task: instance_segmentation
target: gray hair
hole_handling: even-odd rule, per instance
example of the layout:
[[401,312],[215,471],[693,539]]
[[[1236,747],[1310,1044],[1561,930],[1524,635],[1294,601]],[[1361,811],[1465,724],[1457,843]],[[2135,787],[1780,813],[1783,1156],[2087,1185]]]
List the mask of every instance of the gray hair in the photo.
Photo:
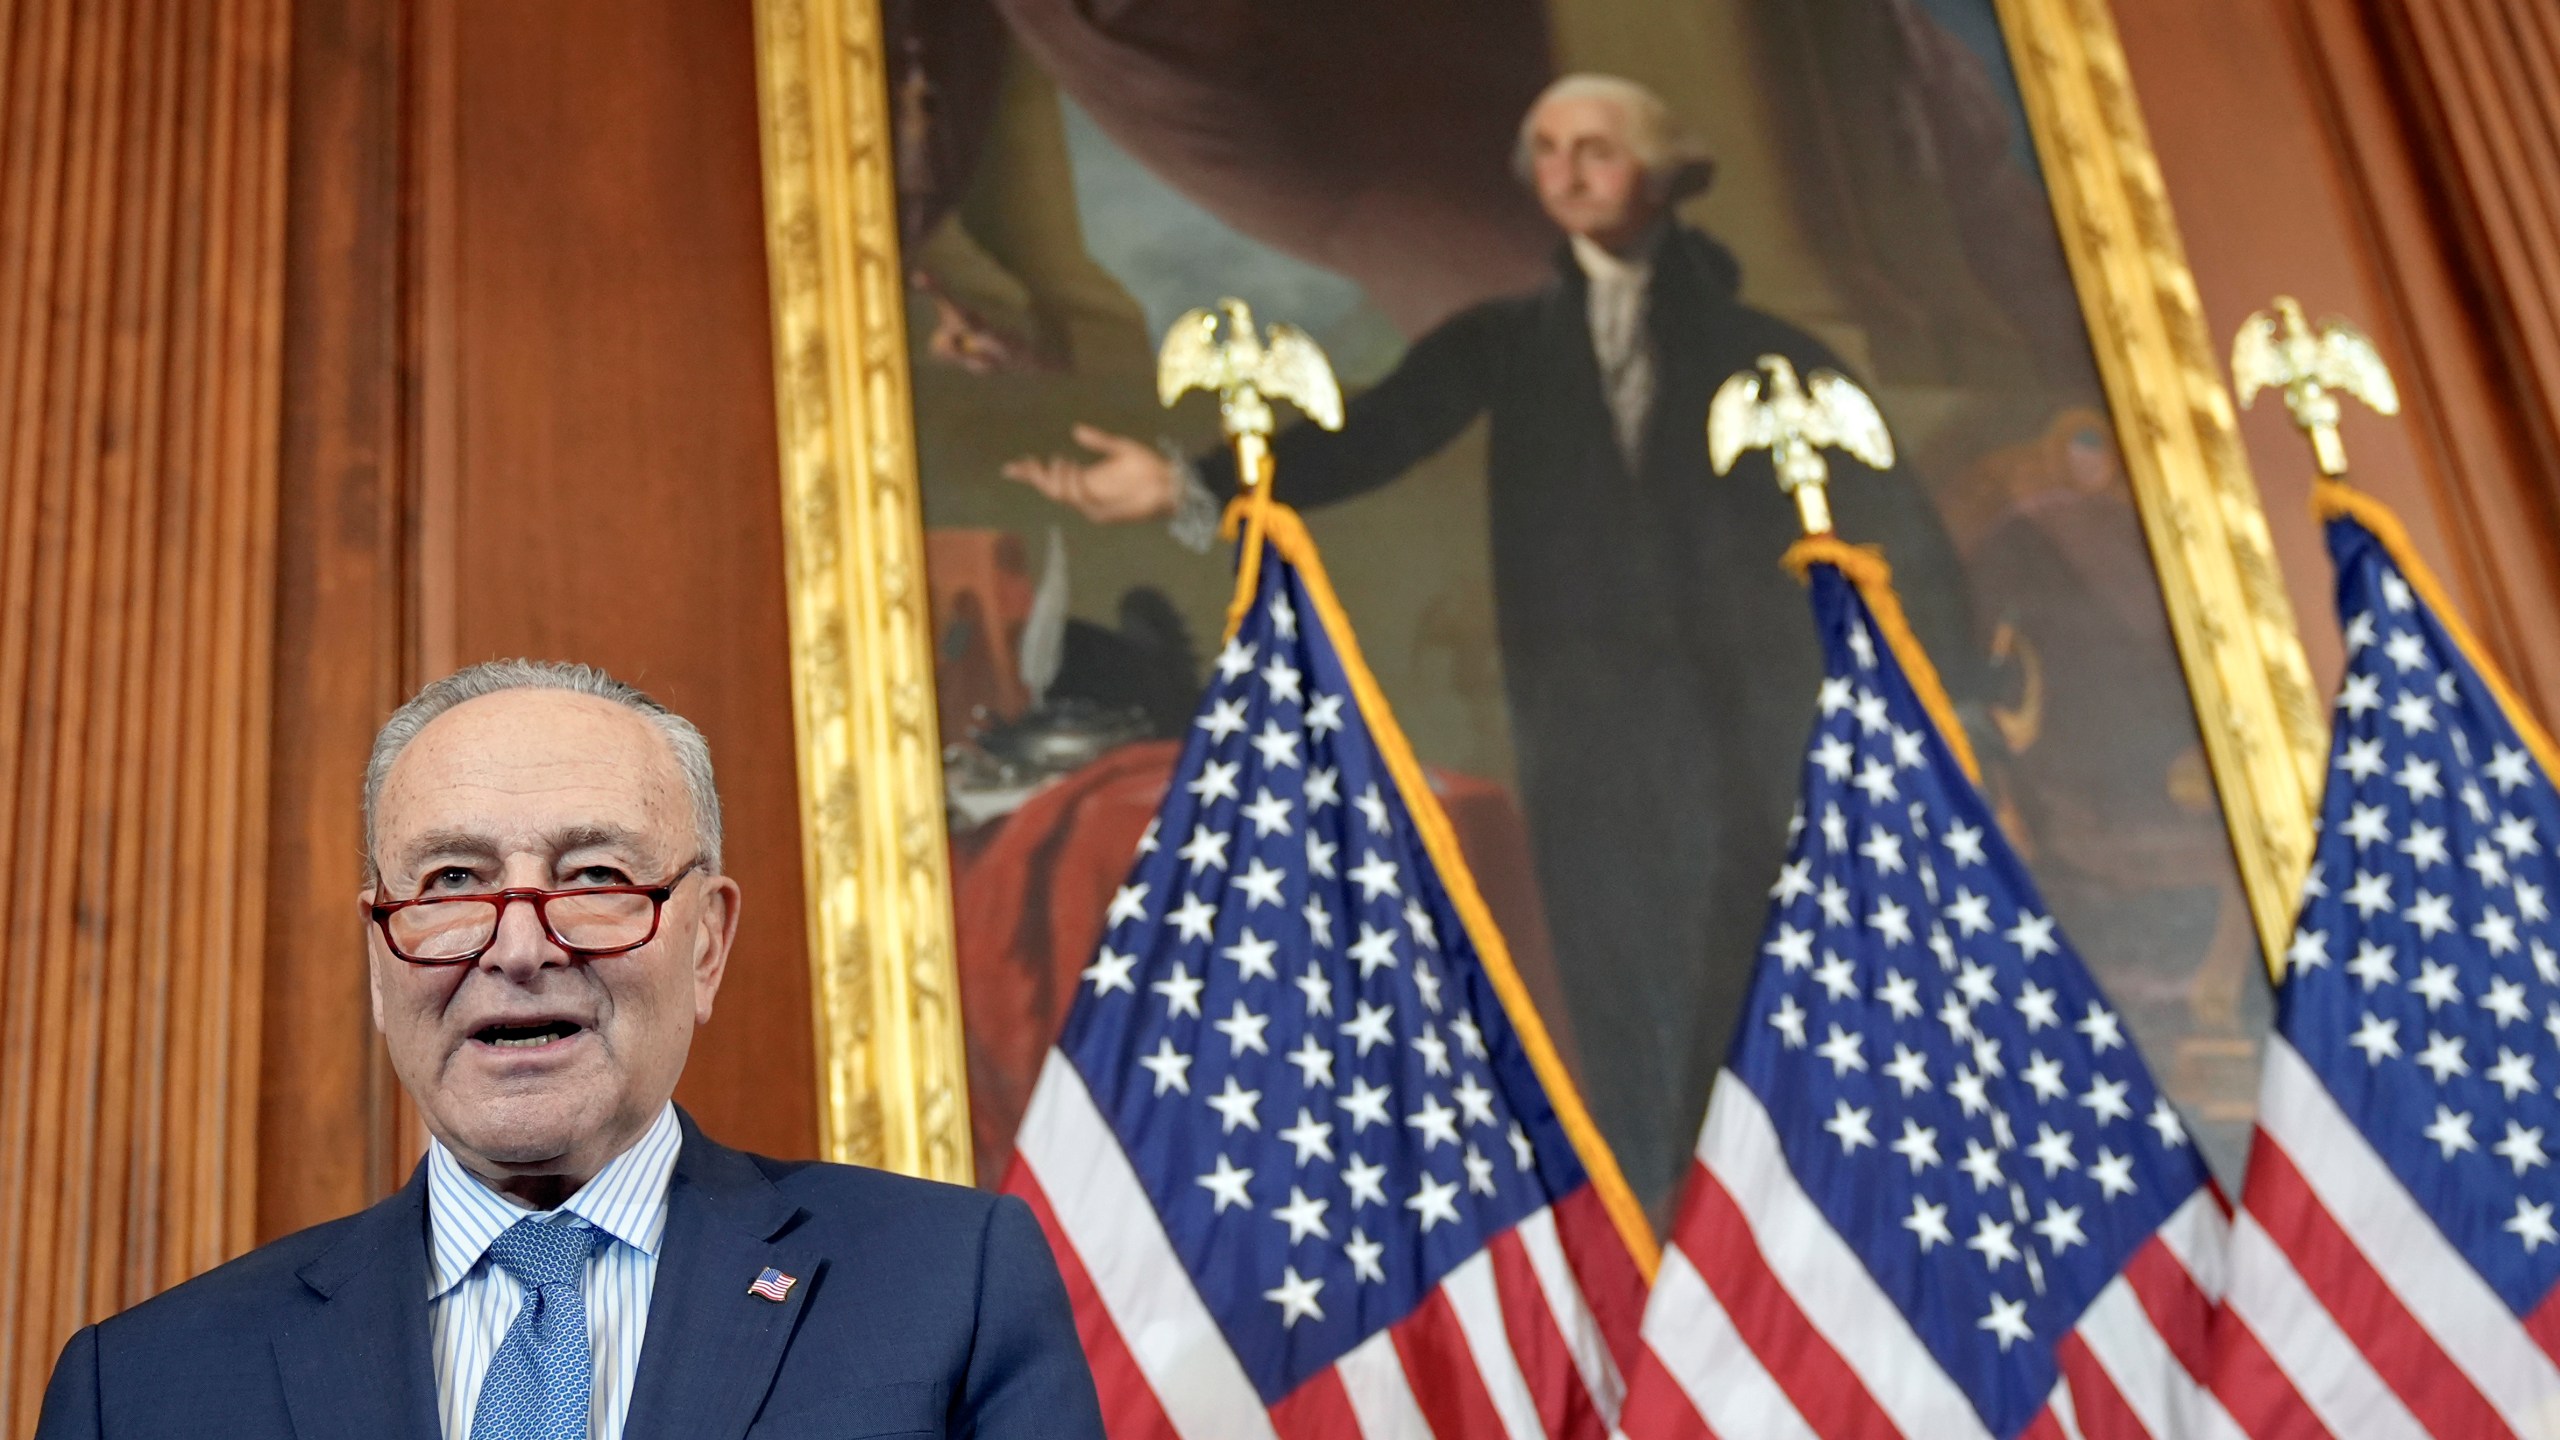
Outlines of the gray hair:
[[379,880],[374,845],[378,801],[389,773],[398,756],[427,725],[447,712],[474,699],[517,690],[549,690],[589,696],[628,708],[645,718],[668,744],[691,800],[701,865],[708,874],[721,870],[722,818],[708,743],[695,725],[639,689],[587,664],[517,658],[482,662],[429,683],[391,715],[376,735],[365,771],[363,793],[364,844],[368,878]]
[[1655,200],[1668,203],[1705,190],[1713,175],[1714,163],[1702,143],[1684,127],[1658,94],[1636,81],[1613,75],[1584,72],[1565,75],[1550,83],[1525,112],[1520,123],[1514,155],[1514,170],[1524,183],[1534,181],[1534,128],[1537,115],[1551,101],[1567,99],[1606,101],[1615,105],[1625,119],[1627,146],[1645,169]]

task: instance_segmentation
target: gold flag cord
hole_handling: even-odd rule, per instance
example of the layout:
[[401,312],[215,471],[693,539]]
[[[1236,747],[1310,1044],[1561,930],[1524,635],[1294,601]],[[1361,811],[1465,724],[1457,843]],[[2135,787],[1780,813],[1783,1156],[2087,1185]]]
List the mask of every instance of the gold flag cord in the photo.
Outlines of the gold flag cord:
[[1982,778],[1977,759],[1934,665],[1909,623],[1891,583],[1891,569],[1878,548],[1851,544],[1828,532],[1799,538],[1785,553],[1781,563],[1802,581],[1813,564],[1831,564],[1856,587],[1918,697],[1968,777],[1979,787]]
[[[1250,535],[1254,525],[1297,571],[1346,671],[1356,700],[1429,855],[1560,1122],[1645,1281],[1650,1284],[1659,1266],[1659,1241],[1556,1050],[1460,850],[1455,831],[1430,786],[1381,689],[1361,655],[1356,638],[1301,518],[1293,508],[1270,501],[1267,483],[1230,503],[1221,532],[1227,539],[1246,528],[1249,542],[1239,575],[1257,574],[1261,547]],[[1254,591],[1240,580],[1238,604],[1245,603]]]
[[1222,524],[1221,539],[1233,540],[1237,509],[1244,511],[1244,542],[1238,561],[1236,585],[1225,617],[1224,638],[1232,639],[1238,631],[1259,588],[1261,558],[1272,506],[1273,463],[1267,446],[1260,436],[1240,435],[1235,438],[1240,478],[1247,487],[1246,493],[1232,502]]
[[2387,504],[2336,478],[2322,477],[2315,482],[2311,499],[2312,512],[2319,521],[2350,518],[2372,533],[2482,678],[2549,780],[2560,775],[2560,750],[2465,621],[2438,576],[2416,550],[2398,516]]

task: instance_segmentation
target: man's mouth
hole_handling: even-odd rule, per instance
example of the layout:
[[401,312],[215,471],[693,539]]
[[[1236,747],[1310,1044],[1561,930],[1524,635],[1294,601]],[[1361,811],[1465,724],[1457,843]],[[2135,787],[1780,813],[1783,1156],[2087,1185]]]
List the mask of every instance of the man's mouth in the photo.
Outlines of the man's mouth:
[[472,1033],[472,1040],[500,1049],[524,1049],[535,1048],[572,1037],[586,1028],[577,1023],[566,1019],[520,1023],[495,1023],[484,1026]]

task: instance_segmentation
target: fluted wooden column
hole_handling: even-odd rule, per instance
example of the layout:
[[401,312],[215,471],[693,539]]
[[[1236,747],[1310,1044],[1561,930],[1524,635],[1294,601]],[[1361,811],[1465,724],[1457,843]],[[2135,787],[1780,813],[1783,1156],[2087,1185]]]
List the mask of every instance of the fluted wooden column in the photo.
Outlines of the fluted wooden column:
[[236,1253],[250,1238],[266,847],[288,0],[7,0],[0,4],[0,1429],[26,1434],[54,1354],[71,1329]]

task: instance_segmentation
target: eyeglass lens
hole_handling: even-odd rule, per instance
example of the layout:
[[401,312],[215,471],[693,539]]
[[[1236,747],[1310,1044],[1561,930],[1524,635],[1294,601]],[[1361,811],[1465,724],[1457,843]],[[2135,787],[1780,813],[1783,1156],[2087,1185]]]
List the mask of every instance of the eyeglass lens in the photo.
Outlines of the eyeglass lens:
[[[495,934],[504,902],[494,898],[475,897],[416,904],[390,913],[389,935],[397,951],[420,960],[446,960],[467,958],[488,945]],[[632,947],[648,937],[656,909],[649,895],[623,893],[569,894],[550,895],[542,907],[552,938],[571,950],[605,951]]]

